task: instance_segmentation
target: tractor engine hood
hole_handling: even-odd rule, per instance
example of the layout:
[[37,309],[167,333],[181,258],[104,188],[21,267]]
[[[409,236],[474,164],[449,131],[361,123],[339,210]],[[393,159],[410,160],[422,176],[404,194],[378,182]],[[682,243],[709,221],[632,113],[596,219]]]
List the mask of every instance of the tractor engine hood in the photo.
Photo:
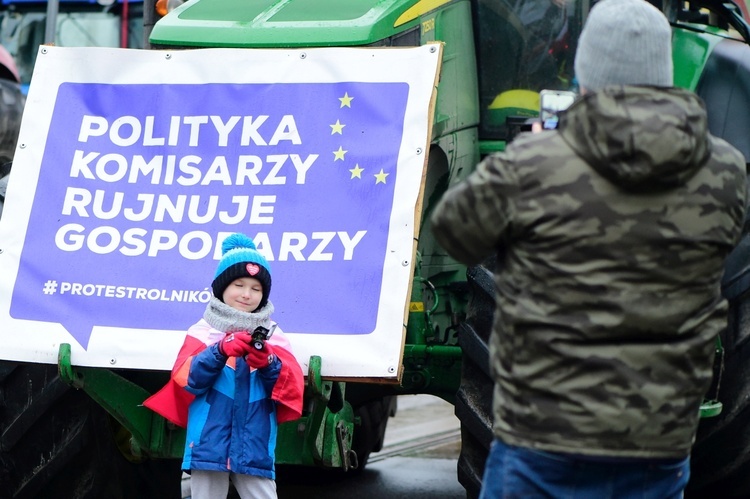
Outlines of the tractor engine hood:
[[449,1],[445,0],[311,0],[196,0],[184,4],[172,11],[156,23],[150,36],[150,43],[155,46],[209,47],[269,47],[282,48],[324,46],[356,46],[371,45],[418,25],[419,16]]

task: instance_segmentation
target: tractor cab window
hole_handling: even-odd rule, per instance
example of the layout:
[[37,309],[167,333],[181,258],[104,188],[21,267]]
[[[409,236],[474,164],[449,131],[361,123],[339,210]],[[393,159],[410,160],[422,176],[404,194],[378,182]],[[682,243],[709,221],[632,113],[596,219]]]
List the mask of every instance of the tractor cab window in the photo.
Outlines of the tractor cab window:
[[534,117],[538,114],[538,92],[543,89],[573,90],[575,86],[573,64],[576,44],[582,25],[583,3],[588,11],[588,0],[476,0],[476,41],[479,70],[480,102],[482,116],[481,139],[500,140],[507,139],[509,118]]

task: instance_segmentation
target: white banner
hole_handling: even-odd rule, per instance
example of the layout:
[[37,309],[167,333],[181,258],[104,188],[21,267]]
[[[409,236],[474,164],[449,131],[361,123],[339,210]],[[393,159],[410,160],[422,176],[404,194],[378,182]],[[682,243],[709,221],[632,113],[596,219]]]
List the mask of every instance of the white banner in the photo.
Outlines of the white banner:
[[222,49],[151,51],[121,49],[41,47],[30,88],[0,226],[0,359],[56,363],[60,343],[71,343],[74,365],[125,368],[170,369],[187,328],[202,317],[221,250],[221,240],[234,231],[250,236],[271,265],[274,318],[287,335],[303,368],[311,355],[322,356],[324,377],[396,378],[400,369],[406,308],[413,271],[415,220],[428,147],[433,99],[441,52],[439,44],[413,48],[274,50]]

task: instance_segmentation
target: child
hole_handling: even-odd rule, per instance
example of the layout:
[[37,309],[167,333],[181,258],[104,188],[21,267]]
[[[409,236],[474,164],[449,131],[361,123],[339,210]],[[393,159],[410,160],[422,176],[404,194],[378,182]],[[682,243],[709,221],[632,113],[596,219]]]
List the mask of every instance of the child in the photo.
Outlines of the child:
[[[191,474],[191,498],[195,499],[227,497],[230,478],[241,498],[276,498],[274,455],[278,423],[298,418],[302,408],[303,374],[291,351],[288,340],[271,319],[274,308],[269,299],[271,284],[270,267],[251,239],[241,234],[232,234],[222,243],[222,255],[212,285],[214,297],[208,303],[202,319],[190,328],[172,371],[171,380],[166,386],[143,404],[182,427],[188,427],[182,469]],[[260,350],[251,345],[252,334],[258,327],[273,332]]]

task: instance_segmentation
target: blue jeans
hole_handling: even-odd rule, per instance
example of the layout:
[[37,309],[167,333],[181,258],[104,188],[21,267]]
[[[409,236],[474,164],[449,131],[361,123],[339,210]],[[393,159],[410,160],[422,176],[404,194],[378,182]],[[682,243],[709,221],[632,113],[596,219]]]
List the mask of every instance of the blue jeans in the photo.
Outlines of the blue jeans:
[[480,499],[508,499],[523,498],[578,499],[582,498],[603,499],[613,498],[644,499],[680,499],[690,476],[689,458],[670,460],[609,460],[541,451],[529,448],[511,446],[495,439],[486,463]]

